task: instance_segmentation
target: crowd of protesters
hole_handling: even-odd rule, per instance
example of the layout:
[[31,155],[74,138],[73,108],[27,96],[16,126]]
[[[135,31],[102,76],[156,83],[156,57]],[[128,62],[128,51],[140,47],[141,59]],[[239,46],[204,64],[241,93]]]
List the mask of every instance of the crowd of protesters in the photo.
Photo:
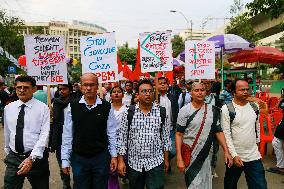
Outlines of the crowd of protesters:
[[[42,86],[36,86],[35,80],[28,76],[19,76],[15,81],[15,86],[9,90],[1,81],[0,97],[4,130],[6,157],[4,161],[6,165],[4,181],[4,188],[22,188],[26,176],[33,188],[49,188],[49,171],[48,153],[55,153],[60,169],[60,174],[64,189],[71,188],[71,182],[70,173],[73,172],[73,188],[92,189],[120,189],[120,183],[128,185],[130,189],[159,189],[165,187],[165,173],[171,173],[172,166],[176,166],[185,175],[185,184],[187,188],[212,188],[212,177],[217,175],[215,171],[219,145],[222,147],[226,169],[224,177],[224,189],[236,189],[240,175],[244,172],[248,188],[266,189],[267,185],[263,166],[257,144],[260,140],[258,123],[259,113],[267,111],[262,102],[250,96],[249,82],[244,79],[226,80],[221,92],[221,82],[205,80],[194,81],[176,80],[170,85],[167,78],[161,77],[155,81],[147,79],[131,82],[104,83],[103,88],[99,90],[99,82],[95,74],[87,73],[81,76],[80,83],[61,84],[51,89],[51,105],[48,109],[48,99],[47,90]],[[284,174],[283,155],[283,118],[273,143],[277,157],[277,170]],[[278,105],[283,109],[283,98]],[[176,162],[171,161],[176,157]]]

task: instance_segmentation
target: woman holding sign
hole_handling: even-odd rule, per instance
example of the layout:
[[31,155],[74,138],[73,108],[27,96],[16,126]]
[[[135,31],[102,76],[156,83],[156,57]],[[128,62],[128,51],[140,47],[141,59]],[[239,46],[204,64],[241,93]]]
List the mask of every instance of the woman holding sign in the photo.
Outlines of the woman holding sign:
[[220,112],[213,106],[204,102],[206,94],[204,83],[194,82],[192,85],[191,93],[192,97],[192,102],[182,107],[179,112],[177,121],[176,142],[177,162],[177,166],[180,171],[185,173],[185,180],[187,188],[204,188],[208,189],[212,188],[211,160],[212,156],[212,145],[214,136],[215,134],[224,151],[225,162],[229,168],[232,164],[232,159],[229,154],[222,129],[220,125]]

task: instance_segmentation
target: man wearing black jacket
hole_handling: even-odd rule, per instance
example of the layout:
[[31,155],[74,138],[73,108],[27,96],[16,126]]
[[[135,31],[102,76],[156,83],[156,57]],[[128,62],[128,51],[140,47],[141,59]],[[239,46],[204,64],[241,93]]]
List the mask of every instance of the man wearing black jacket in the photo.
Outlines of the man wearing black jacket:
[[175,140],[175,131],[177,118],[179,110],[177,99],[176,100],[175,96],[170,93],[167,93],[169,87],[167,78],[163,77],[159,77],[158,80],[157,88],[159,93],[159,97],[158,101],[161,107],[162,106],[166,108],[166,109],[170,124],[170,136],[172,147],[172,148],[169,154],[169,161],[176,155]]
[[60,169],[60,173],[61,179],[63,182],[63,189],[71,189],[70,182],[70,175],[66,174],[64,174],[61,168],[61,152],[62,136],[64,121],[64,110],[70,102],[72,98],[71,94],[73,90],[72,84],[60,84],[59,86],[58,84],[59,97],[54,99],[53,106],[53,122],[51,127],[50,142],[50,148],[51,152],[56,152],[56,156]]

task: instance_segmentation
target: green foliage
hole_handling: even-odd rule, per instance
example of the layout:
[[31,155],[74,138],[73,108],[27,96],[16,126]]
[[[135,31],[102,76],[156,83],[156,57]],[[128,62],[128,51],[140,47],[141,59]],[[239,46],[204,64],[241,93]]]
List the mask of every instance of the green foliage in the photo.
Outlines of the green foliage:
[[244,5],[241,0],[234,0],[234,4],[230,6],[230,12],[232,15],[236,15],[237,14],[238,15],[242,10],[244,6]]
[[254,16],[260,14],[268,15],[270,19],[277,18],[284,12],[284,1],[282,0],[255,0],[252,2],[247,4],[247,8],[249,9],[249,14],[250,16]]
[[234,34],[238,35],[251,42],[254,43],[260,39],[261,39],[261,36],[254,31],[252,26],[247,15],[245,14],[244,14],[231,19],[230,23],[226,28],[226,33]]
[[[16,58],[18,58],[19,55],[23,55],[24,53],[24,42],[23,37],[19,31],[20,31],[23,26],[23,22],[20,18],[7,16],[6,12],[2,10],[0,10],[0,45],[3,49]],[[13,64],[4,56],[0,56],[0,63],[1,61],[0,68],[0,74],[4,76],[7,72],[7,67]]]
[[118,47],[118,52],[117,52],[119,56],[121,61],[122,61],[122,64],[125,60],[127,64],[132,65],[134,66],[136,63],[136,59],[137,49],[135,48],[130,48],[129,49],[128,44],[127,42],[121,46]]
[[171,41],[172,43],[173,56],[174,58],[178,56],[178,54],[180,54],[185,49],[184,42],[180,36],[179,35],[175,35]]

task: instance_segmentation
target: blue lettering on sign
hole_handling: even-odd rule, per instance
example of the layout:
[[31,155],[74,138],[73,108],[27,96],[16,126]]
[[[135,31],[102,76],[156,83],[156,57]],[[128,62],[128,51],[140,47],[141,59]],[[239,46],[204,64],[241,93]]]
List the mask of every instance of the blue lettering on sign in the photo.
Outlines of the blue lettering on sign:
[[88,36],[86,40],[87,42],[87,46],[90,47],[94,45],[105,45],[106,41],[106,38],[100,38],[94,39],[91,35],[89,38]]
[[108,48],[102,49],[98,49],[92,50],[91,47],[87,47],[84,51],[84,55],[87,56],[92,56],[101,55],[105,55],[113,53],[115,53],[116,49],[115,47]]
[[89,65],[89,69],[95,71],[99,69],[101,70],[105,70],[110,69],[110,65],[108,64],[99,64],[96,62],[91,62]]

